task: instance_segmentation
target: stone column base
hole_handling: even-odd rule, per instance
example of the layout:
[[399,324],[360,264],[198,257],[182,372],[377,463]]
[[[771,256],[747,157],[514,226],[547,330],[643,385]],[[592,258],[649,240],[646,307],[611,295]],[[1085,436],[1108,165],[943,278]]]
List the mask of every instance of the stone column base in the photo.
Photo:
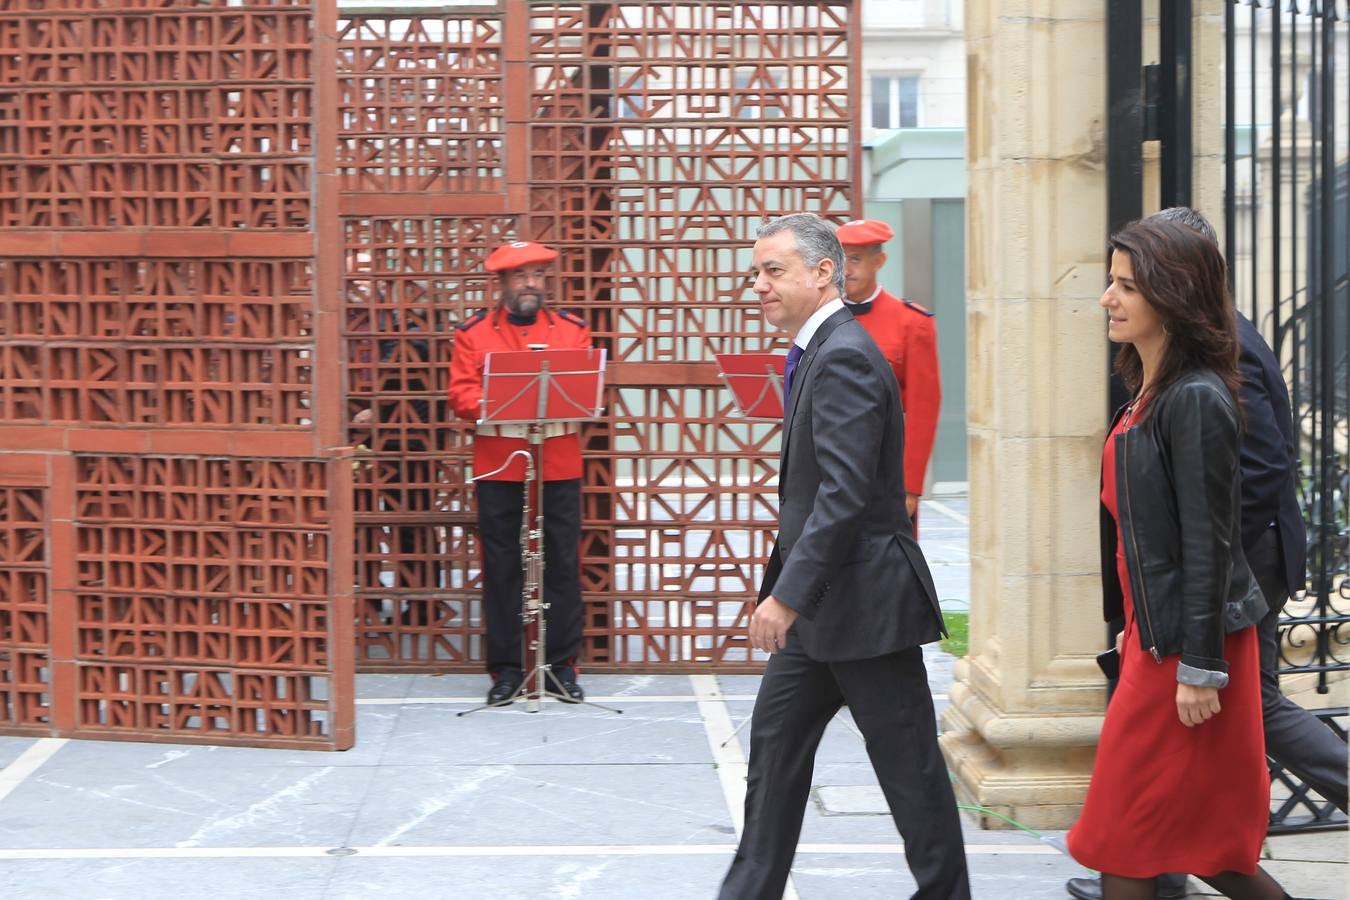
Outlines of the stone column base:
[[[1051,715],[1002,713],[971,688],[967,672],[959,672],[950,694],[951,703],[944,715],[940,745],[952,773],[958,803],[991,811],[971,813],[982,829],[1005,829],[1014,827],[999,815],[1032,829],[1065,829],[1077,819],[1090,777],[1103,715],[1070,715],[1062,711]],[[960,660],[958,667],[968,666],[969,660]]]

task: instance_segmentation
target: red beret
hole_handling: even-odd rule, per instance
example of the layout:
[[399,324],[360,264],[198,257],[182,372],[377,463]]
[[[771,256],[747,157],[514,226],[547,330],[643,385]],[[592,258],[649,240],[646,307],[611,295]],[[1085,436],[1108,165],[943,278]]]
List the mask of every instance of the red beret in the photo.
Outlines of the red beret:
[[558,252],[536,242],[520,241],[503,245],[494,250],[485,260],[485,268],[490,272],[498,272],[512,269],[534,263],[551,262],[559,256]]
[[836,235],[841,245],[849,246],[881,244],[892,238],[894,234],[892,230],[885,222],[874,220],[859,219],[848,222],[838,227]]

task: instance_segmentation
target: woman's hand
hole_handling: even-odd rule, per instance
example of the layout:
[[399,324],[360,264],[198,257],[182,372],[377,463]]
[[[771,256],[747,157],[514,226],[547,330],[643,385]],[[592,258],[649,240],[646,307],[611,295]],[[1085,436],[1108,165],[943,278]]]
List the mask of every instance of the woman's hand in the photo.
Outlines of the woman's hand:
[[1199,725],[1220,712],[1219,689],[1212,687],[1200,687],[1179,683],[1177,687],[1176,698],[1177,711],[1181,722],[1188,727]]
[[1117,653],[1120,654],[1123,652],[1123,630],[1116,633],[1114,645]]

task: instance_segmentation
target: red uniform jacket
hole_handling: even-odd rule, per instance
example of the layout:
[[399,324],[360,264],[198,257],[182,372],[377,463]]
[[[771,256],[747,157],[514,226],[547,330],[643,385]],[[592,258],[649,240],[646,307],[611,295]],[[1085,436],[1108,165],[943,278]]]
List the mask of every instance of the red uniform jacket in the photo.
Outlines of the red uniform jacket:
[[857,320],[873,338],[891,365],[899,386],[905,417],[904,473],[907,493],[922,494],[938,422],[941,396],[939,364],[933,313],[915,303],[897,298],[883,289],[870,304],[849,305]]
[[[481,417],[482,382],[486,354],[496,351],[520,351],[529,349],[528,344],[543,344],[552,349],[578,349],[591,347],[590,330],[582,319],[569,313],[542,307],[533,325],[521,326],[510,324],[504,306],[490,312],[481,312],[457,326],[450,368],[449,401],[456,415],[473,422]],[[509,436],[496,432],[523,433],[524,426],[483,426],[475,436],[473,466],[475,476],[499,469],[514,450],[528,448],[524,436]],[[550,481],[579,478],[582,474],[579,432],[574,431],[549,437],[543,441],[544,479]],[[525,462],[518,458],[501,471],[484,479],[498,481],[524,481]]]

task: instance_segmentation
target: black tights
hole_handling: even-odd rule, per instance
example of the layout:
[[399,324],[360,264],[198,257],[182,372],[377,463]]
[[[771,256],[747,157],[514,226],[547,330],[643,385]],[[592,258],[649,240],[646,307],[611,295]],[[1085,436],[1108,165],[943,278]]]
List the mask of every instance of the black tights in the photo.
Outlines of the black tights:
[[[1202,877],[1200,879],[1232,900],[1285,900],[1288,896],[1277,882],[1264,870],[1259,867],[1254,875],[1246,875],[1230,871]],[[1155,880],[1151,878],[1130,878],[1102,873],[1103,900],[1155,900]]]

